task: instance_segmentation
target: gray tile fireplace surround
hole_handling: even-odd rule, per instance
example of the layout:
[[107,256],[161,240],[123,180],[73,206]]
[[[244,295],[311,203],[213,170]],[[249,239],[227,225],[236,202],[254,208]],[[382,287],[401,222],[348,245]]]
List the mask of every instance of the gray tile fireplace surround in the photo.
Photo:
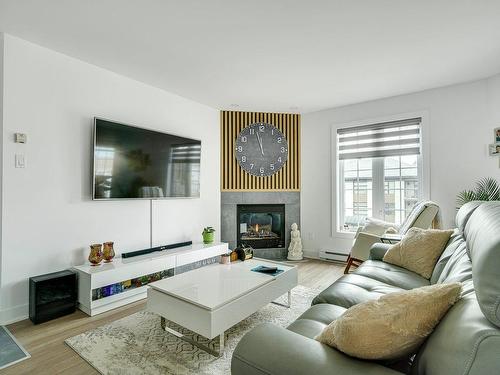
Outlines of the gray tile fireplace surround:
[[287,250],[290,239],[290,225],[295,222],[300,226],[300,192],[221,192],[221,241],[229,243],[229,248],[232,249],[236,248],[237,234],[236,228],[237,222],[237,204],[285,204],[285,230],[286,248],[254,249],[254,256],[270,259],[285,259],[287,255]]

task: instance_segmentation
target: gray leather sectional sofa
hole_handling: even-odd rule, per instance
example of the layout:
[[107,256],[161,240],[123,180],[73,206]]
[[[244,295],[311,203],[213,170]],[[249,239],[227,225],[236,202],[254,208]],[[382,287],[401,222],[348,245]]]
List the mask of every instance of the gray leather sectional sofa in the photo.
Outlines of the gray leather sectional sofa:
[[[311,307],[286,329],[270,324],[262,324],[245,335],[236,347],[232,359],[232,375],[261,374],[298,374],[333,375],[344,374],[383,375],[407,373],[413,375],[446,375],[450,374],[471,375],[500,374],[500,202],[472,202],[463,206],[456,215],[457,227],[435,268],[429,281],[410,271],[380,261],[387,248],[383,244],[372,247],[371,258],[350,274],[343,276],[315,298]],[[452,307],[414,357],[409,365],[407,360],[397,363],[386,363],[360,360],[344,354],[313,339],[328,324],[339,316],[349,307],[385,294],[431,284],[457,282],[463,282],[463,298]]]

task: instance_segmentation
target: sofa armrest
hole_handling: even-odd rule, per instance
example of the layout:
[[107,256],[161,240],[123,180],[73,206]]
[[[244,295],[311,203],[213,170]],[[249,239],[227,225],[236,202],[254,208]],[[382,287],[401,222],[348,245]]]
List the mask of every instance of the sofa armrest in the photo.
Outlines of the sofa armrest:
[[341,375],[345,374],[356,375],[395,375],[400,373],[376,363],[355,359],[317,341],[269,323],[265,323],[251,330],[241,339],[234,351],[231,363],[231,375],[284,375],[303,374],[326,375]]
[[372,260],[377,260],[382,261],[385,254],[392,245],[393,244],[377,243],[376,243],[371,246],[369,259]]

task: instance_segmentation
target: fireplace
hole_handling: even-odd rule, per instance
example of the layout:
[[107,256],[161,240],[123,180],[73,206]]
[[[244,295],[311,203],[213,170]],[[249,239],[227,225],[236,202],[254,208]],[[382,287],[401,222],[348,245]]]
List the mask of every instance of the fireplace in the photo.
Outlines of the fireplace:
[[285,204],[248,204],[240,205],[237,205],[237,246],[244,244],[250,246],[255,249],[270,248],[281,248],[285,247]]

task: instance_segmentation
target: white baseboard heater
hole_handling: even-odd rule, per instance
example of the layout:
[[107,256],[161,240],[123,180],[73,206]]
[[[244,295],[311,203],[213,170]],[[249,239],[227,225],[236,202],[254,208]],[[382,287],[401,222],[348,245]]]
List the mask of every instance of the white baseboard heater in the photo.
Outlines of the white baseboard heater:
[[333,261],[342,262],[346,262],[347,260],[348,255],[343,253],[336,252],[328,250],[320,250],[319,253],[319,258]]

